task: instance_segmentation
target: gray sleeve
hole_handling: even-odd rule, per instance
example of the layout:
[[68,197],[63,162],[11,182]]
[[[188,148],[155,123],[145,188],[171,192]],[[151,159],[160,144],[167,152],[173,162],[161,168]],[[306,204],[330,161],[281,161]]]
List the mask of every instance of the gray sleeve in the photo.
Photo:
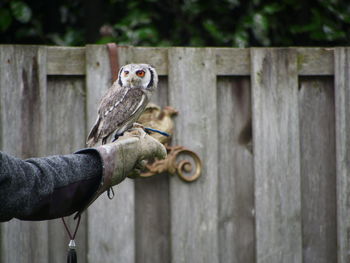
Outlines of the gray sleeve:
[[5,221],[15,218],[26,220],[45,220],[70,215],[81,209],[96,191],[100,183],[102,175],[102,165],[100,157],[97,151],[93,149],[89,149],[79,154],[60,155],[40,158],[34,158],[23,160],[13,157],[0,151],[0,221]]

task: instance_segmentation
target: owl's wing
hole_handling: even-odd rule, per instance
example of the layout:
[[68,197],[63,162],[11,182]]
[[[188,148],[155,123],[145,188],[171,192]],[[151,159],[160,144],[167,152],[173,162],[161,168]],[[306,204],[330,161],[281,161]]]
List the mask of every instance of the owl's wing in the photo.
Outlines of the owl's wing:
[[127,89],[123,88],[119,85],[118,85],[117,81],[113,83],[113,84],[107,91],[103,96],[100,102],[98,109],[98,113],[101,117],[102,116],[102,112],[111,107],[117,100],[122,98],[127,91]]
[[99,139],[99,136],[98,138],[97,134],[101,119],[99,115],[97,118],[97,119],[94,124],[87,138],[87,143],[86,141],[87,147],[91,147],[97,143]]
[[100,104],[98,108],[98,115],[96,120],[88,135],[86,143],[88,147],[91,147],[95,145],[101,138],[99,132],[100,127],[102,118],[101,113],[101,109],[107,108],[108,104],[109,104],[113,103],[108,99],[114,95],[115,93],[115,96],[120,96],[121,91],[122,91],[120,86],[119,86],[117,82],[114,82],[113,84],[107,91],[102,98]]
[[130,89],[119,90],[110,96],[107,101],[102,101],[100,109],[99,114],[102,120],[99,126],[99,137],[102,138],[108,136],[116,130],[123,128],[128,129],[132,124],[139,116],[147,105],[148,101],[147,97],[144,91],[140,88],[128,88]]

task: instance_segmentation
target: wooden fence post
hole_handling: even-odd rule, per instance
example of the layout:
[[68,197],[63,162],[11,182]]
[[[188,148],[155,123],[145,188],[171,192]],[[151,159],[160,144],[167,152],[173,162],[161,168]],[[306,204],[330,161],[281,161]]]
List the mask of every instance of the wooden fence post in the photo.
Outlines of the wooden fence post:
[[291,49],[251,49],[253,121],[253,132],[255,183],[256,229],[256,245],[257,253],[256,258],[258,263],[302,262],[301,212],[300,177],[299,127],[298,110],[298,82],[296,52]]
[[346,263],[350,261],[350,190],[350,136],[350,66],[350,48],[335,48],[335,82],[336,134],[336,148],[337,170],[337,214],[338,236],[338,263]]
[[205,262],[218,263],[218,234],[217,230],[218,180],[218,160],[217,127],[216,64],[215,53],[210,49],[204,48],[200,49],[186,48],[170,48],[169,53],[169,99],[170,105],[180,110],[180,114],[176,117],[174,143],[189,147],[199,155],[203,163],[203,174],[199,180],[189,184],[183,182],[176,177],[172,178],[170,183],[171,223],[172,262],[176,263],[183,262]]
[[[0,47],[0,142],[1,150],[20,158],[26,158],[45,154],[46,140],[46,56],[45,49],[31,46],[13,46],[5,45]],[[1,224],[0,251],[0,262],[47,262],[48,254],[48,239],[47,222],[28,222],[16,220],[12,220],[9,222]]]
[[[86,135],[85,128],[86,121],[85,100],[85,88],[83,76],[75,75],[69,75],[69,72],[64,72],[60,71],[62,75],[51,75],[47,77],[47,109],[46,113],[47,117],[47,132],[46,136],[47,142],[47,155],[66,154],[70,154],[84,147]],[[65,230],[61,219],[57,219],[48,221],[49,241],[49,256],[48,261],[51,263],[60,263],[66,260],[69,238]],[[87,244],[86,221],[86,214],[83,214],[76,238],[78,261],[82,263],[86,262]],[[66,219],[71,229],[75,226],[76,222],[71,215],[70,217]],[[61,53],[64,54],[67,50],[60,48]],[[63,60],[62,56],[56,60]]]

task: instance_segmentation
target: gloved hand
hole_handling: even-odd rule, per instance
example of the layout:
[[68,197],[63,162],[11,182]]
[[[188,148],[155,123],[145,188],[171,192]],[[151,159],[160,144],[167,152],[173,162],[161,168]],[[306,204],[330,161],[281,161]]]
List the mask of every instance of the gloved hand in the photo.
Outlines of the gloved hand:
[[128,176],[134,178],[138,176],[143,166],[145,160],[151,160],[155,158],[160,159],[164,159],[166,156],[166,150],[164,146],[155,139],[147,134],[146,134],[144,130],[140,128],[135,128],[129,132],[125,132],[123,136],[119,137],[116,142],[100,146],[96,148],[102,157],[104,169],[103,174],[103,180],[105,185],[107,182],[109,187],[120,183]]
[[164,159],[166,156],[166,149],[162,144],[152,137],[145,133],[143,129],[139,128],[135,128],[129,132],[125,132],[123,136],[119,137],[117,141],[107,144],[99,146],[95,148],[98,152],[102,160],[103,166],[103,171],[101,185],[88,204],[83,210],[78,213],[79,214],[83,211],[105,191],[111,187],[122,182],[127,176],[134,178],[138,176],[142,168],[145,161],[155,159]]

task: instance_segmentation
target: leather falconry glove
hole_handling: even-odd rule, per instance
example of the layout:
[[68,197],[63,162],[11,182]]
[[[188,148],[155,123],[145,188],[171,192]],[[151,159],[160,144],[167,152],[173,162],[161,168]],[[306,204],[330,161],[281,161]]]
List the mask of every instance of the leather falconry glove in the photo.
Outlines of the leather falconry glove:
[[80,214],[97,199],[100,195],[111,187],[122,182],[126,177],[135,178],[139,176],[140,171],[143,167],[146,160],[163,159],[166,157],[166,149],[161,143],[152,137],[145,133],[143,129],[139,128],[135,128],[130,131],[125,132],[123,136],[119,137],[117,141],[107,144],[99,146],[95,148],[99,153],[101,157],[103,166],[103,170],[101,183],[98,189],[89,202],[88,205],[75,216],[76,217]]

